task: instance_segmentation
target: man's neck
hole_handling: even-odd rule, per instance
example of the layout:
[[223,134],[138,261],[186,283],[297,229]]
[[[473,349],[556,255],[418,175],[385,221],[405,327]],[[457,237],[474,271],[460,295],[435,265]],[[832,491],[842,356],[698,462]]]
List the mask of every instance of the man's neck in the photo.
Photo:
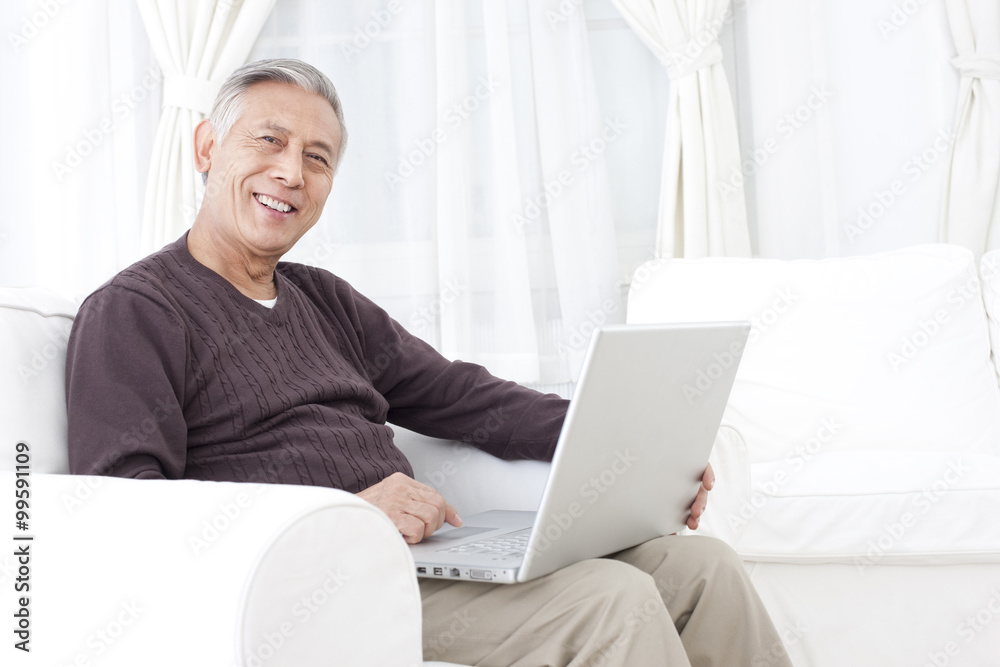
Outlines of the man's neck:
[[248,298],[260,300],[274,299],[277,295],[274,279],[274,271],[279,258],[264,258],[252,256],[234,250],[221,239],[210,238],[211,231],[196,222],[192,227],[187,238],[188,249],[194,259],[221,276]]

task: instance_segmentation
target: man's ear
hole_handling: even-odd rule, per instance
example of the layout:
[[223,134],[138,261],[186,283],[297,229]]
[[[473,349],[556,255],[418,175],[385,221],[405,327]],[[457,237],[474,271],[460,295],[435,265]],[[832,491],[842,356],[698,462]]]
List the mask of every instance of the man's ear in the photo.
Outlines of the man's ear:
[[204,173],[208,172],[211,166],[211,158],[216,142],[216,138],[214,128],[209,119],[204,119],[196,126],[194,134],[194,154],[196,170],[200,173]]

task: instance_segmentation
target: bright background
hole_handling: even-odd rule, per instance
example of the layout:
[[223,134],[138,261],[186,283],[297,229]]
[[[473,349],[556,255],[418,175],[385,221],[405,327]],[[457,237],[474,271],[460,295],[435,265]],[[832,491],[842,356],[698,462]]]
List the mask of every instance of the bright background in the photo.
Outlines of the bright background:
[[[561,390],[573,381],[589,329],[598,321],[624,322],[624,296],[634,267],[653,256],[669,80],[663,67],[638,39],[609,0],[408,1],[368,43],[358,37],[386,1],[278,0],[250,58],[285,56],[305,59],[331,76],[343,99],[351,141],[322,220],[287,258],[328,268],[380,303],[402,323],[449,355],[483,363],[500,376]],[[949,61],[954,54],[943,3],[887,0],[753,0],[737,3],[721,38],[740,134],[747,207],[754,253],[765,257],[802,258],[860,255],[938,240],[947,136],[953,124],[959,77]],[[14,0],[0,6],[3,151],[0,163],[0,285],[43,285],[80,299],[143,254],[139,241],[147,170],[160,110],[159,72],[137,9],[129,0]],[[525,225],[516,219],[568,169],[572,181]],[[427,158],[429,140],[462,168],[441,171]],[[490,93],[481,83],[492,79],[502,82]],[[601,149],[582,154],[586,143]]]

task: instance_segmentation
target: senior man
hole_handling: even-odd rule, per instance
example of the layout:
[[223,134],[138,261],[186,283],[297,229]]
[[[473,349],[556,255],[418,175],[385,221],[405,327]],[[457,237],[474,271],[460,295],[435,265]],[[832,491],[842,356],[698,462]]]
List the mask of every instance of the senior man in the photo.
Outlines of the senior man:
[[[295,59],[254,62],[237,70],[223,85],[210,116],[194,130],[195,167],[206,176],[206,195],[191,229],[176,241],[118,274],[86,299],[74,324],[66,363],[71,471],[138,478],[195,479],[320,485],[352,491],[384,511],[409,543],[419,542],[446,523],[462,524],[454,509],[435,490],[413,480],[411,465],[394,445],[388,421],[437,438],[462,439],[480,427],[492,408],[518,417],[500,423],[479,447],[504,459],[551,459],[568,401],[498,379],[478,365],[445,359],[344,281],[322,269],[278,261],[319,219],[348,140],[341,105],[331,81],[316,69]],[[780,639],[735,555],[723,543],[707,538],[666,536],[606,558],[585,561],[531,582],[513,585],[421,580],[427,657],[477,665],[713,665],[788,664]],[[690,511],[689,526],[696,527],[714,479],[709,469]],[[460,633],[450,632],[457,614],[475,621]],[[137,434],[134,423],[157,425]]]

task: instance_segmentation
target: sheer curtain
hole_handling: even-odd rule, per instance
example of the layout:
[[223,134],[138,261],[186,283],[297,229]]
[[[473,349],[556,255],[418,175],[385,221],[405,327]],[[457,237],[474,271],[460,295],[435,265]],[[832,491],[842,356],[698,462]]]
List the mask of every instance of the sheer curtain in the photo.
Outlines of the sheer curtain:
[[952,62],[961,75],[960,88],[949,163],[942,226],[942,240],[970,247],[978,256],[989,250],[1000,247],[1000,4],[993,0],[949,0],[945,3],[957,54]]
[[666,119],[667,139],[664,154],[657,248],[661,257],[750,256],[750,241],[742,179],[731,176],[740,174],[740,150],[733,105],[719,41],[720,32],[733,16],[730,0],[614,0],[639,36],[665,66],[673,83]]
[[904,3],[896,0],[771,0],[747,2],[735,7],[732,35],[735,56],[732,69],[743,162],[738,176],[744,181],[754,253],[767,257],[789,259],[862,255],[939,241],[944,185],[959,79],[950,59],[956,55],[943,2]]
[[161,78],[134,3],[102,0],[79,3],[40,3],[29,0],[3,2],[0,17],[4,44],[0,51],[0,84],[5,92],[0,111],[0,122],[6,129],[0,172],[0,197],[4,203],[4,214],[0,220],[0,284],[12,286],[44,286],[70,296],[83,297],[123,267],[139,258],[138,241],[146,165],[149,161],[151,138],[159,114]]
[[[658,156],[647,147],[661,138],[666,79],[608,2],[568,3],[515,0],[324,3],[318,0],[279,0],[249,58],[286,56],[307,59],[329,75],[342,95],[351,140],[322,220],[287,258],[329,268],[388,309],[397,320],[449,356],[485,364],[495,374],[518,381],[562,389],[574,380],[591,331],[599,323],[624,321],[623,292],[633,267],[653,254]],[[649,93],[650,77],[660,78],[659,92]]]

